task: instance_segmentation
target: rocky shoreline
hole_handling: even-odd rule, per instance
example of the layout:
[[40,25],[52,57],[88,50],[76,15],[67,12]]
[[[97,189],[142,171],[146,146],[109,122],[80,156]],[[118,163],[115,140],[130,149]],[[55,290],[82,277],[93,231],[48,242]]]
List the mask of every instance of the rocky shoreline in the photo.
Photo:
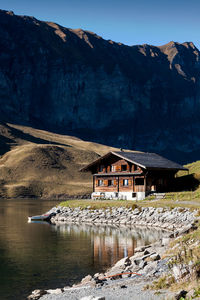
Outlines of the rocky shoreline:
[[140,226],[155,227],[165,229],[169,231],[174,231],[177,235],[184,231],[189,230],[193,226],[196,219],[195,215],[197,214],[197,211],[191,211],[187,208],[182,208],[178,207],[173,209],[164,208],[144,207],[134,208],[136,209],[121,207],[117,208],[115,207],[103,209],[91,209],[89,206],[84,209],[79,208],[81,207],[74,208],[58,206],[51,209],[48,213],[52,214],[51,218],[50,220],[52,224],[78,223],[97,224],[121,225],[132,226]]
[[[104,273],[98,273],[93,276],[89,275],[82,279],[81,283],[68,287],[52,290],[35,290],[27,299],[56,300],[69,299],[76,300],[100,300],[129,299],[127,298],[144,300],[157,299],[166,299],[165,297],[170,295],[168,291],[162,291],[160,295],[155,295],[153,291],[143,291],[144,286],[151,283],[156,279],[169,272],[170,257],[163,256],[167,249],[170,242],[173,239],[195,228],[196,216],[197,211],[191,211],[185,208],[166,209],[149,207],[145,208],[136,208],[134,209],[121,207],[116,209],[115,207],[104,209],[92,209],[89,207],[82,209],[79,207],[74,209],[67,207],[58,206],[51,209],[48,213],[51,213],[51,224],[58,224],[78,223],[97,224],[125,226],[139,226],[158,227],[168,231],[168,235],[153,244],[144,246],[134,249],[134,255],[131,257],[126,257],[117,262],[116,264]],[[182,268],[172,270],[177,277],[182,275]],[[133,295],[137,295],[137,297],[133,298]],[[175,295],[171,294],[172,298]]]

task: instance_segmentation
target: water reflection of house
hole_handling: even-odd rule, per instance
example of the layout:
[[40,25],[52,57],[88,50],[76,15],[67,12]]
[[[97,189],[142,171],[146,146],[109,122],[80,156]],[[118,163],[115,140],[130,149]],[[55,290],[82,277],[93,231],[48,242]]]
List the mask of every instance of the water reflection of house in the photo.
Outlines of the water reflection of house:
[[[165,236],[168,236],[168,232],[163,232],[162,230],[152,229],[148,229],[144,227],[134,227],[120,226],[120,227],[112,225],[112,226],[105,225],[94,226],[87,224],[76,225],[74,224],[66,224],[64,225],[58,225],[51,227],[53,231],[54,230],[65,236],[70,240],[74,237],[77,241],[81,241],[81,245],[83,246],[83,238],[93,254],[93,263],[95,266],[106,267],[113,265],[115,262],[124,257],[134,255],[134,249],[137,247],[153,243],[158,240]],[[80,246],[78,242],[77,243],[78,247]]]
[[100,260],[103,265],[109,265],[114,263],[121,258],[128,256],[132,256],[134,253],[134,249],[136,246],[136,240],[132,237],[120,237],[120,239],[116,236],[110,236],[98,235],[100,236],[95,236],[93,241],[94,245],[94,263],[98,263]]

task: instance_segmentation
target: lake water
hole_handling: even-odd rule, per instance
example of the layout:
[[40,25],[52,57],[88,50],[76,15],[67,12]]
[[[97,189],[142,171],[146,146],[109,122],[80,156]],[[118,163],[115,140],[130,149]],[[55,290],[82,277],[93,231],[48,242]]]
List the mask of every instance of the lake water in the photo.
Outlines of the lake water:
[[40,288],[53,288],[65,286],[79,281],[84,276],[105,270],[121,258],[128,255],[134,255],[134,247],[151,243],[155,241],[163,236],[163,232],[159,230],[149,230],[142,228],[131,228],[111,226],[67,225],[56,226],[48,224],[32,223],[27,223],[27,217],[44,213],[59,202],[51,201],[23,199],[24,200],[0,200],[0,300],[13,299],[20,300],[24,299],[30,294],[32,290]]

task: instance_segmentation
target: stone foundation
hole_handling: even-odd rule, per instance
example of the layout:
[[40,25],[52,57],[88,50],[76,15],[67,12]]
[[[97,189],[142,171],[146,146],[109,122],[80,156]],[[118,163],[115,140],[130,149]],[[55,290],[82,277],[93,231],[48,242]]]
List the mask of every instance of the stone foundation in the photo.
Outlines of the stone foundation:
[[98,192],[94,192],[91,194],[91,198],[94,199],[99,199],[122,200],[142,200],[144,199],[146,195],[145,192],[135,192],[137,193],[129,192]]

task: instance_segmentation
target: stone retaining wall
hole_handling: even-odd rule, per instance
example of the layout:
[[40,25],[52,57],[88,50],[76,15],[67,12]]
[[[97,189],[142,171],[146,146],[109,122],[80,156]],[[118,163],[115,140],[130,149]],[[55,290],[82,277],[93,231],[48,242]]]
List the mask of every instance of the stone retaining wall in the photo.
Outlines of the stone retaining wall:
[[159,227],[164,229],[173,231],[176,230],[189,230],[195,224],[197,211],[191,211],[186,208],[176,208],[172,209],[164,208],[155,208],[151,207],[139,208],[131,209],[133,208],[126,208],[122,207],[118,208],[114,207],[105,209],[91,209],[88,206],[86,209],[82,209],[79,207],[73,209],[68,207],[57,206],[51,209],[48,213],[52,213],[51,221],[53,224],[62,223],[77,223],[100,224],[109,224],[134,226],[138,226]]

